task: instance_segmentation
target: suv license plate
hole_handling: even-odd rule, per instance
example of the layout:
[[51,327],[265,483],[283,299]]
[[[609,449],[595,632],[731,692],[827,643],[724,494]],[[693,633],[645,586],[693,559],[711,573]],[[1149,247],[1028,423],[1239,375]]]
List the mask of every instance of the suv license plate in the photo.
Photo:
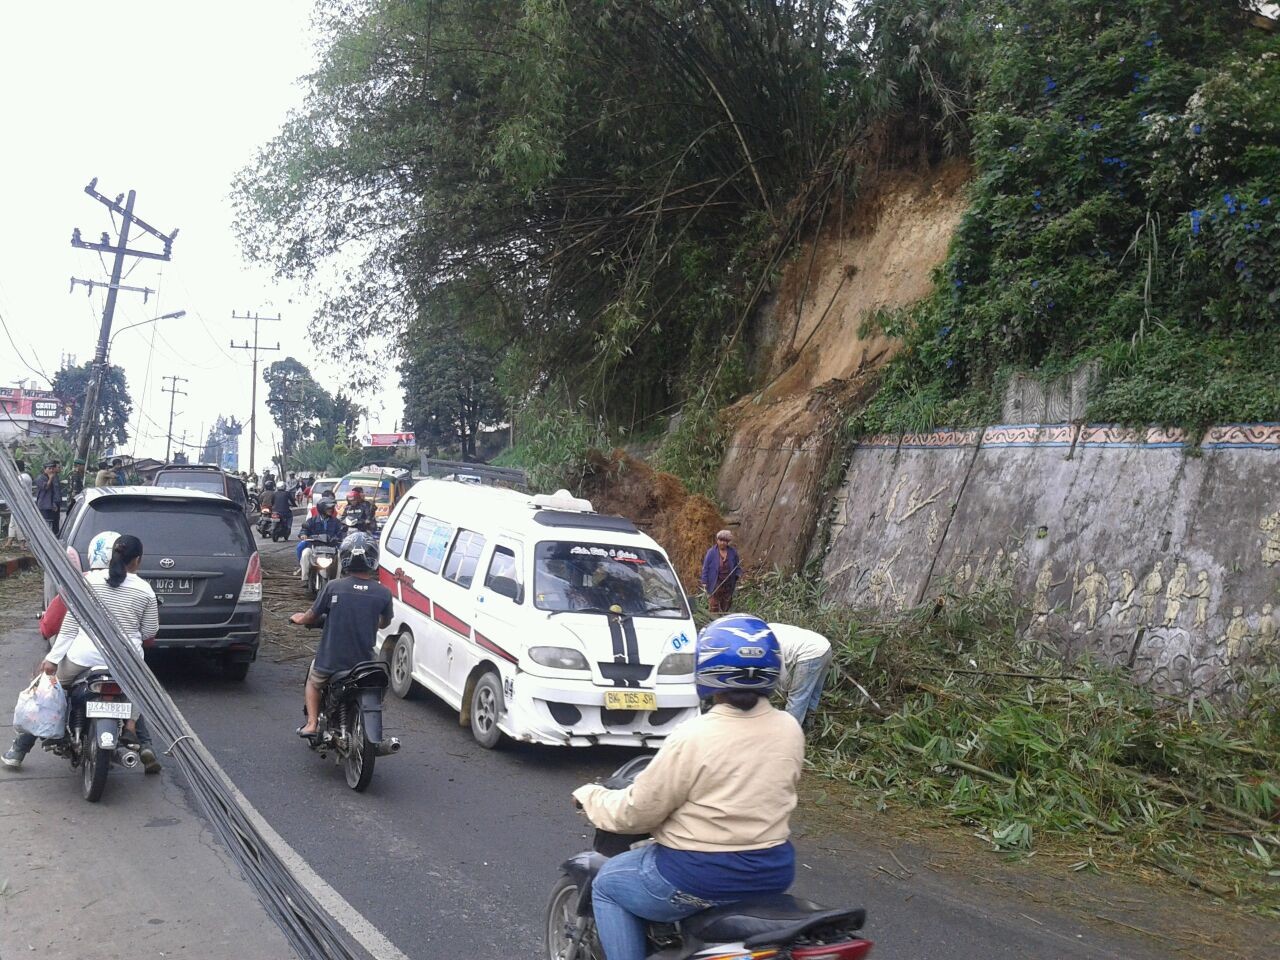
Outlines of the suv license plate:
[[130,718],[131,704],[126,701],[105,702],[101,701],[88,701],[85,706],[87,718],[110,718],[126,720]]
[[156,578],[149,581],[154,591],[158,594],[191,594],[193,590],[191,578]]
[[604,699],[604,708],[612,710],[652,711],[657,710],[656,703],[656,693],[648,691],[634,691],[619,690],[605,692]]

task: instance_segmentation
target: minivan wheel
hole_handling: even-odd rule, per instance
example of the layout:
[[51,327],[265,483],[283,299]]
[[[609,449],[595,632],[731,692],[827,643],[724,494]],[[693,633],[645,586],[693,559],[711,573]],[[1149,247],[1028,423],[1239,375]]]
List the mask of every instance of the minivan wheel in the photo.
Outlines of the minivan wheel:
[[407,699],[412,695],[414,683],[412,675],[413,653],[413,636],[406,629],[397,636],[390,652],[389,662],[390,684],[393,693],[402,699]]
[[499,721],[503,711],[503,694],[500,679],[495,672],[486,672],[478,678],[473,689],[470,704],[470,727],[476,741],[485,749],[494,749],[502,739]]

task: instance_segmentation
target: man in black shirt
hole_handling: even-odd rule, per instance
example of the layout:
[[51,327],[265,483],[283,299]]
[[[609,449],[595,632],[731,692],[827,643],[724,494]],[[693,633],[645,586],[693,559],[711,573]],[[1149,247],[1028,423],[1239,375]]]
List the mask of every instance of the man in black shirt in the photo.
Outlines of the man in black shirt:
[[271,490],[271,508],[273,513],[280,516],[285,532],[284,540],[288,541],[291,530],[292,520],[292,497],[282,486],[277,488],[273,485],[267,490]]
[[377,630],[390,624],[392,613],[392,593],[372,577],[378,566],[378,552],[376,542],[363,533],[353,533],[342,542],[338,555],[342,578],[330,581],[320,593],[309,611],[292,615],[291,622],[303,626],[323,623],[323,633],[310,669],[305,689],[306,723],[296,731],[300,737],[308,737],[316,734],[324,686],[333,674],[372,659]]

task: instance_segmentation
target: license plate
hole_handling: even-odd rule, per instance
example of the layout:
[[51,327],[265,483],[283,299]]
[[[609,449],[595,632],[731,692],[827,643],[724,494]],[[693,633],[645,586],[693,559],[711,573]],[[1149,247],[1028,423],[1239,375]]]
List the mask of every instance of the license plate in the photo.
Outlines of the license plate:
[[110,718],[127,720],[130,716],[131,704],[126,701],[121,702],[88,701],[85,705],[87,718]]
[[191,578],[156,578],[149,581],[154,591],[158,594],[191,594],[193,590]]
[[648,711],[656,710],[656,696],[654,692],[644,691],[616,690],[605,692],[604,705],[606,709],[615,710]]

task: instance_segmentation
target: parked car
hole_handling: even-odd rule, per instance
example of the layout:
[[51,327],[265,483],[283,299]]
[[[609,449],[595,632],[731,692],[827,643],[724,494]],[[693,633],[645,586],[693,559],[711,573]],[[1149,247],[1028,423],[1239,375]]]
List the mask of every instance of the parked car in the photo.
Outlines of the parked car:
[[251,503],[246,484],[243,480],[227,473],[216,465],[196,464],[177,464],[169,463],[155,473],[154,486],[200,490],[225,496],[240,505],[247,515],[257,508]]
[[239,504],[223,496],[183,487],[129,487],[87,488],[75,500],[63,528],[62,540],[81,554],[82,565],[87,569],[86,551],[94,535],[109,530],[138,536],[145,548],[139,575],[151,583],[159,601],[160,631],[151,648],[190,650],[219,661],[229,679],[243,680],[258,652],[262,613],[262,578],[260,561],[247,520]]
[[376,518],[380,531],[394,508],[413,484],[408,471],[374,466],[361,468],[342,477],[335,488],[332,495],[337,502],[336,513],[340,517],[345,513],[345,497],[355,487],[362,487],[366,498],[375,504]]
[[590,503],[567,495],[537,496],[463,482],[424,479],[406,494],[382,533],[379,577],[394,595],[392,624],[379,637],[379,651],[390,665],[392,691],[405,698],[418,682],[454,708],[482,746],[495,747],[503,736],[542,744],[656,746],[682,721],[697,714],[699,703],[693,678],[696,629],[684,591],[663,549],[626,518],[596,514]]

